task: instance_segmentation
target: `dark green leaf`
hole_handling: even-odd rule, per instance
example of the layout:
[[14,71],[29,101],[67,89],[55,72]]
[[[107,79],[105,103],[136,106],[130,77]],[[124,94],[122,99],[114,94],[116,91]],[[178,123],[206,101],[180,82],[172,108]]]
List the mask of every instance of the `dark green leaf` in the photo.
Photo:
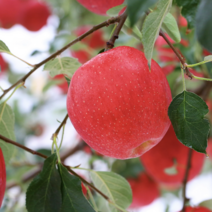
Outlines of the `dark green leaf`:
[[198,8],[197,12],[195,25],[196,29],[196,33],[198,40],[203,47],[210,51],[212,51],[212,44],[211,40],[212,30],[212,26],[211,22],[212,18],[212,1],[210,0],[202,0]]
[[28,211],[29,212],[59,212],[62,204],[61,189],[61,181],[60,176],[57,169],[56,168],[56,164],[57,158],[56,154],[53,154],[45,160],[42,172],[33,180],[28,189],[26,195],[26,207]]
[[209,122],[204,117],[208,112],[208,108],[206,104],[200,97],[193,93],[185,91],[175,97],[171,103],[168,110],[168,114],[171,121],[177,137],[183,144],[199,152],[206,153],[207,141],[209,130]]
[[[190,29],[194,27],[195,17],[197,9],[198,3],[199,5],[200,0],[176,0],[177,5],[182,8],[181,12],[183,16],[187,19],[188,24],[188,28]],[[206,0],[202,0],[204,1]]]
[[82,192],[81,183],[81,181],[76,176],[70,175],[66,168],[59,164],[59,168],[62,182],[62,208],[61,212],[69,212],[73,211],[74,212],[95,212],[94,210],[89,203],[85,198]]
[[134,25],[147,9],[157,2],[158,0],[127,0],[127,12],[129,16],[131,28]]
[[[10,106],[5,103],[1,103],[3,104],[0,104],[0,134],[12,140],[15,140],[15,134],[14,129],[15,119],[14,114]],[[2,150],[4,155],[5,163],[7,164],[13,155],[15,151],[15,146],[0,140],[0,146]]]

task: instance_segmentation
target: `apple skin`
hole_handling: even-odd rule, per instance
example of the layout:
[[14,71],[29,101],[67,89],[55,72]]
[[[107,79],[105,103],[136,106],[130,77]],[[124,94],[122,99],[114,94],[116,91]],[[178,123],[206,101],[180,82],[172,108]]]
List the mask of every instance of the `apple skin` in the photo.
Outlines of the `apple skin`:
[[[99,30],[95,31],[91,34],[80,41],[86,44],[91,48],[96,49],[100,48],[104,48],[104,47],[106,43],[103,38],[103,32],[100,28]],[[74,34],[77,36],[80,36],[92,28],[92,26],[86,25],[87,26],[82,26],[74,30],[73,33]]]
[[90,11],[99,15],[108,15],[106,14],[107,10],[108,10],[113,7],[120,5],[124,3],[124,0],[76,0],[87,9]]
[[1,148],[0,149],[0,207],[1,207],[4,196],[5,191],[6,187],[6,170],[4,158]]
[[170,122],[167,113],[169,105],[171,101],[171,92],[166,78],[158,64],[153,59],[150,72],[144,53],[134,48],[125,46],[121,46],[105,52],[98,55],[80,67],[75,73],[72,78],[67,97],[67,110],[72,123],[78,133],[86,143],[98,152],[104,155],[115,158],[124,159],[138,157],[156,145],[163,137],[170,126]]
[[154,200],[160,196],[160,192],[157,183],[150,178],[147,174],[143,172],[142,174],[141,172],[137,178],[133,178],[127,179],[130,185],[132,190],[133,200],[131,206],[130,204],[130,208],[137,208],[145,206],[151,204]]
[[189,207],[191,206],[184,208],[186,209],[185,212],[212,212],[210,210],[204,207]]
[[50,14],[50,10],[47,4],[46,3],[33,0],[32,1],[28,1],[23,4],[22,5],[22,10],[20,13],[20,24],[21,24],[27,29],[30,31],[38,31],[44,26],[47,24],[47,20],[51,13]]
[[[185,173],[186,167],[189,148],[182,144],[177,138],[174,131],[172,124],[164,137],[159,144],[146,153],[140,157],[141,161],[147,172],[155,181],[169,188],[177,188],[182,184]],[[199,152],[193,151],[192,155],[191,164],[191,168],[189,171],[188,181],[192,179],[199,174],[202,168],[204,163],[205,155]],[[174,166],[174,159],[178,165],[176,167],[177,173],[173,175],[166,174],[164,170],[167,168],[170,168]]]

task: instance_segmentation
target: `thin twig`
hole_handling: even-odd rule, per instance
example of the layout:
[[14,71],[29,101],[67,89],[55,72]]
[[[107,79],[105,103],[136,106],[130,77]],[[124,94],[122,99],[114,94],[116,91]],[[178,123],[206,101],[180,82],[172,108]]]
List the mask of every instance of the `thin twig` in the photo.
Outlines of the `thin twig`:
[[127,16],[126,10],[121,16],[119,23],[114,31],[114,32],[110,39],[106,44],[106,48],[105,51],[106,51],[113,48],[114,46],[115,40],[118,39],[119,35],[120,32],[126,20]]
[[56,138],[59,133],[61,129],[66,123],[69,116],[67,115],[69,114],[67,114],[62,122],[55,132],[54,134],[53,132],[52,138],[52,140],[55,134],[56,136]]
[[[48,158],[46,155],[40,153],[26,147],[16,142],[1,135],[0,134],[0,139],[6,142],[14,145],[25,150],[26,151],[27,151],[35,155],[37,155],[45,159]],[[88,182],[75,172],[68,166],[63,163],[62,163],[64,167],[66,167],[68,171],[79,178],[80,178],[81,181],[90,187],[97,192],[103,197],[107,200],[109,200],[109,198],[98,189],[90,183]]]
[[187,163],[184,177],[183,182],[183,194],[182,192],[183,200],[183,207],[181,211],[181,212],[185,212],[185,208],[186,204],[189,200],[186,196],[186,190],[188,178],[190,167],[191,169],[191,161],[193,149],[189,149]]
[[108,26],[111,24],[113,24],[120,21],[123,16],[123,14],[120,16],[113,17],[104,22],[101,23],[95,26],[94,26],[89,30],[71,42],[53,54],[44,60],[37,64],[36,64],[34,68],[24,76],[15,83],[8,88],[9,89],[4,90],[3,94],[0,97],[1,100],[8,92],[19,84],[22,83],[24,83],[28,77],[36,71],[36,70],[47,62],[59,55],[68,48],[80,41],[84,38],[86,37],[95,31],[106,26]]
[[164,31],[160,30],[159,35],[163,37],[163,38],[174,52],[180,61],[184,70],[185,70],[186,75],[191,79],[193,78],[192,75],[188,69],[186,65],[185,60],[181,53],[180,54],[179,50],[176,50],[176,49],[169,40],[163,32]]

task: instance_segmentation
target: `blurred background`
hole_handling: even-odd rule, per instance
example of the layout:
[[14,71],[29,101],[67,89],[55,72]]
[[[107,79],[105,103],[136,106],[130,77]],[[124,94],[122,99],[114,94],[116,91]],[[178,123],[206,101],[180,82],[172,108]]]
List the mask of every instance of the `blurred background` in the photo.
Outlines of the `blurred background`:
[[[0,0],[0,38],[8,47],[13,54],[31,64],[37,64],[95,25],[107,20],[110,16],[104,16],[92,13],[75,0],[48,0],[44,1],[34,0]],[[68,88],[68,83],[62,74],[53,78],[41,67],[26,80],[25,87],[17,90],[8,102],[15,114],[15,133],[16,141],[34,150],[50,155],[52,143],[51,137],[66,115],[66,96]],[[135,212],[178,212],[182,207],[182,185],[171,187],[163,185],[155,181],[154,176],[147,174],[144,166],[138,158],[123,161],[103,156],[93,150],[81,139],[68,119],[65,129],[63,144],[60,155],[67,165],[74,166],[79,165],[83,168],[90,168],[100,171],[114,171],[128,179],[134,192],[134,187],[140,187],[133,194],[137,202],[129,210]],[[43,159],[17,148],[7,168],[7,188],[1,211],[21,212],[25,211],[25,196],[26,190],[34,176],[41,170]],[[200,171],[189,181],[187,189],[187,196],[190,200],[191,205],[195,206],[201,204],[212,208],[212,158],[204,158],[204,163],[199,167]],[[180,71],[180,64],[175,55],[160,36],[155,43],[154,58],[162,67],[170,85],[173,97],[182,91],[182,79]],[[84,63],[99,53],[104,47],[112,32],[113,26],[109,26],[95,32],[90,36],[62,53],[62,57],[66,56],[78,58],[80,63]],[[181,32],[182,42],[173,46],[180,49],[189,64],[194,63],[210,53],[201,48],[194,35],[194,30],[188,30],[186,21],[180,14],[180,9],[173,6],[172,13],[176,18]],[[0,53],[0,85],[2,89],[6,89],[31,70],[30,66],[6,53]],[[142,51],[142,44],[129,29],[124,31],[116,42],[116,46],[125,45],[132,46]],[[203,67],[191,70],[194,75],[211,77],[211,63]],[[192,91],[205,86],[204,82],[186,79],[187,88]],[[75,170],[88,180],[89,180],[89,172],[81,170]],[[210,110],[211,108],[211,92],[209,91],[206,99]],[[95,199],[100,206],[102,200],[95,194]],[[149,199],[145,202],[141,199],[149,195]],[[188,157],[178,152],[179,157]],[[211,119],[210,112],[207,119]],[[60,131],[59,138],[63,135]],[[169,152],[169,148],[163,152]],[[174,173],[167,173],[168,176]]]

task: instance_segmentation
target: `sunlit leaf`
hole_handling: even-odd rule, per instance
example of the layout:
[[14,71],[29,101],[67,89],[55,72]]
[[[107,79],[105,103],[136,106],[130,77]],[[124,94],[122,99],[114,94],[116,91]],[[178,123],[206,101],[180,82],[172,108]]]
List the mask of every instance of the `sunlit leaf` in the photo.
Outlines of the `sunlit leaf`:
[[[117,174],[112,172],[99,172],[93,171],[90,173],[92,181],[97,188],[110,198],[111,201],[122,208],[126,209],[131,203],[132,201],[132,192],[129,184],[124,178]],[[117,211],[114,207],[112,210],[113,211]]]
[[122,4],[117,6],[116,6],[112,8],[107,11],[107,15],[112,16],[112,17],[115,16],[119,15],[119,13],[125,6],[126,8],[126,4]]
[[4,52],[10,54],[11,54],[10,50],[9,49],[4,42],[0,40],[0,52]]
[[172,39],[177,43],[179,43],[181,41],[181,37],[177,23],[175,19],[171,13],[168,13],[165,17],[163,23],[162,22],[162,27],[163,31],[165,31],[170,37]]
[[145,55],[148,61],[148,65],[151,66],[151,61],[153,52],[154,44],[159,34],[160,29],[164,19],[166,15],[169,11],[172,4],[172,0],[160,0],[156,6],[156,9],[147,16],[144,22],[142,30],[142,41]]
[[67,77],[72,77],[72,76],[77,69],[81,66],[81,63],[79,63],[78,59],[69,57],[65,57],[61,58],[56,58],[46,63],[44,67],[44,71],[49,71],[51,77],[53,77],[57,75],[62,74],[69,76]]

